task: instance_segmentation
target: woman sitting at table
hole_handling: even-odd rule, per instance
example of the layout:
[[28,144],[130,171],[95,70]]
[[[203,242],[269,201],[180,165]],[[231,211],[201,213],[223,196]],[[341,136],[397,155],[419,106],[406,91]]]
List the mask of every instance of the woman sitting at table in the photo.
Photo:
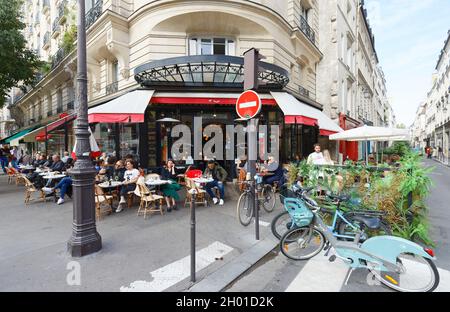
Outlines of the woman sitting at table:
[[[175,202],[179,200],[179,196],[177,192],[182,187],[176,182],[178,173],[173,160],[168,160],[166,165],[162,167],[161,174],[161,179],[165,180],[169,180],[172,182],[161,186],[161,190],[166,200],[167,206],[167,212],[171,212],[173,207],[174,210],[178,210],[177,203]],[[172,201],[172,206],[171,204]]]
[[119,205],[116,211],[118,213],[122,211],[126,203],[126,197],[128,193],[129,192],[134,191],[136,188],[136,183],[140,175],[140,174],[139,170],[135,169],[135,164],[131,161],[127,161],[126,164],[126,170],[124,173],[124,181],[120,189],[120,198]]

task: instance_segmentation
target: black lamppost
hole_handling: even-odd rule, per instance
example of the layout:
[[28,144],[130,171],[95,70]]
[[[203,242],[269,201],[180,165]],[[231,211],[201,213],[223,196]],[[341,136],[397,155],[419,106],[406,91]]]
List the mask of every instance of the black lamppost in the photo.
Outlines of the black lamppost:
[[77,117],[75,129],[76,145],[75,151],[77,159],[71,173],[73,181],[73,216],[72,235],[68,243],[68,249],[73,257],[81,257],[98,251],[102,248],[101,238],[96,229],[95,218],[95,209],[94,180],[96,172],[92,162],[89,157],[90,151],[88,115],[87,94],[87,75],[86,52],[85,8],[85,0],[78,0],[77,50],[77,84],[76,107]]

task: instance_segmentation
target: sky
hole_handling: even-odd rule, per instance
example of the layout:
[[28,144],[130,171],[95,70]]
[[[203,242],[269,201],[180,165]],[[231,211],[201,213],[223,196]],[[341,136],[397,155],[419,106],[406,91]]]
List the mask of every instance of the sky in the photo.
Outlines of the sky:
[[375,46],[380,64],[386,76],[388,98],[394,110],[398,124],[402,123],[408,127],[413,123],[417,108],[421,102],[426,100],[427,93],[431,89],[432,75],[435,71],[438,59],[447,37],[447,32],[450,28],[450,0],[365,0],[366,8],[368,12],[369,22],[375,36]]

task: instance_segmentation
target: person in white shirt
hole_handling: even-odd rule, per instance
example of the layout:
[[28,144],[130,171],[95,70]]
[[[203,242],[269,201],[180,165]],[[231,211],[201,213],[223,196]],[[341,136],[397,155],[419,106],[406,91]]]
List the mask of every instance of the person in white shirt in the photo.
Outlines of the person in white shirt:
[[126,169],[127,169],[124,173],[124,180],[120,190],[120,200],[119,205],[116,211],[118,213],[122,211],[126,203],[126,197],[129,191],[134,191],[136,187],[136,182],[137,182],[140,175],[140,171],[134,168],[134,163],[131,161],[127,161],[126,164]]
[[319,144],[315,144],[314,147],[314,152],[309,155],[307,161],[308,164],[318,165],[322,165],[326,164],[326,162],[324,156],[321,151],[321,148]]

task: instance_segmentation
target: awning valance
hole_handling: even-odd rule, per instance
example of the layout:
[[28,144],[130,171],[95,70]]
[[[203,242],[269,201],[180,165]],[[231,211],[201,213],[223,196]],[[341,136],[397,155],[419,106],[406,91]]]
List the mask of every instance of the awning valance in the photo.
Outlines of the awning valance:
[[32,127],[18,132],[2,140],[1,141],[2,144],[8,144],[12,146],[18,146],[21,139],[30,132],[34,130],[37,127]]
[[271,94],[285,115],[285,123],[290,124],[301,124],[311,126],[318,126],[320,130],[320,135],[324,135],[327,136],[331,134],[343,131],[335,122],[321,111],[298,100],[293,96],[286,92],[271,92]]
[[144,113],[154,93],[154,90],[135,90],[122,95],[104,104],[95,107],[88,110],[88,117],[89,123],[140,123],[144,122]]
[[409,130],[407,129],[390,128],[380,127],[376,127],[364,125],[364,126],[357,128],[347,130],[338,134],[335,134],[330,137],[331,140],[360,141],[409,141],[410,139]]
[[63,125],[68,122],[72,121],[76,118],[76,114],[72,114],[61,118],[46,125],[36,129],[30,132],[23,137],[23,141],[27,142],[44,141],[49,138],[49,133],[55,130]]

